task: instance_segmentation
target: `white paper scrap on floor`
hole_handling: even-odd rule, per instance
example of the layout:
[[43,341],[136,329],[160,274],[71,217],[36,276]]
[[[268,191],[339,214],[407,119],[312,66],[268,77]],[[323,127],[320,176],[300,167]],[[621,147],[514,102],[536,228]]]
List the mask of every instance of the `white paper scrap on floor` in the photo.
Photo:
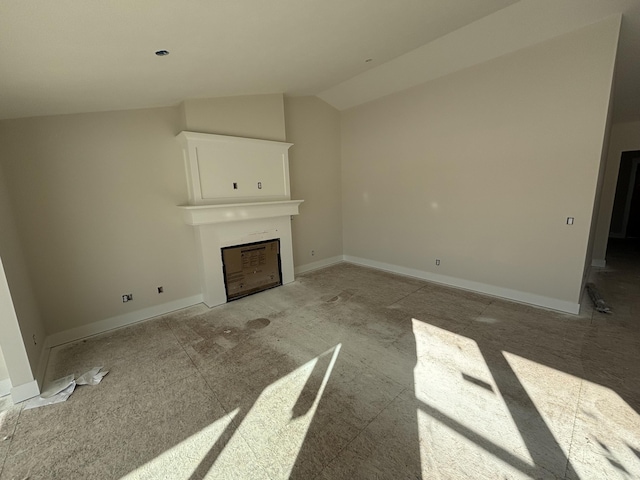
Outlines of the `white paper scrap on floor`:
[[28,410],[44,406],[60,403],[66,401],[74,391],[76,386],[88,385],[93,386],[98,384],[109,372],[108,370],[103,370],[103,367],[96,367],[80,375],[76,380],[74,375],[69,375],[49,383],[45,388],[39,397],[36,397],[26,402],[23,410]]

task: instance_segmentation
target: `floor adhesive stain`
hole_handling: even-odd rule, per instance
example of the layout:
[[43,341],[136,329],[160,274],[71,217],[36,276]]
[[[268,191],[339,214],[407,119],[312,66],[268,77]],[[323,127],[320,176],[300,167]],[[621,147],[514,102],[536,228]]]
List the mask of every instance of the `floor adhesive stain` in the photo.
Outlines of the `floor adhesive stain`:
[[266,318],[258,318],[247,322],[247,326],[252,329],[261,329],[266,327],[272,322],[268,319]]

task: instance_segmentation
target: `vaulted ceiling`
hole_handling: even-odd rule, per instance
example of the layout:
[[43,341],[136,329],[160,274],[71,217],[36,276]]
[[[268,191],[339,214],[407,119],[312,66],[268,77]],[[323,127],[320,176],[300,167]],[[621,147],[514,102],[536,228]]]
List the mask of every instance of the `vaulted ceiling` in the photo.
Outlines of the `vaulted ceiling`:
[[[184,99],[282,92],[288,95],[317,95],[342,110],[593,23],[612,14],[623,13],[623,25],[617,71],[615,121],[640,119],[640,96],[636,92],[640,77],[640,0],[272,0],[194,0],[186,2],[167,0],[56,0],[3,0],[0,4],[0,118],[7,118],[175,105]],[[154,54],[161,49],[171,53],[162,57]]]

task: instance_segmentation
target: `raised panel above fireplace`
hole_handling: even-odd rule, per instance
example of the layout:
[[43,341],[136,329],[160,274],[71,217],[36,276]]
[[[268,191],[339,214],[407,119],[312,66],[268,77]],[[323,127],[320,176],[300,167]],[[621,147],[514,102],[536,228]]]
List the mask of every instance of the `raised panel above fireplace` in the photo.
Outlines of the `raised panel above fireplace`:
[[189,192],[189,200],[192,205],[285,200],[290,199],[288,149],[293,145],[289,143],[183,131],[177,137],[182,145]]

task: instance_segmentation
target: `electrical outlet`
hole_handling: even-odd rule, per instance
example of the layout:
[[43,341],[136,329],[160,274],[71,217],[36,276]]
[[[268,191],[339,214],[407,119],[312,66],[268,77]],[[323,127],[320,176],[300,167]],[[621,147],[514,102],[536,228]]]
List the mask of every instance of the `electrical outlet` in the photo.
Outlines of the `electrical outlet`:
[[440,259],[436,259],[435,262],[436,266],[439,266],[440,264]]
[[164,290],[163,286],[159,286],[158,288],[157,286],[157,290],[158,294],[160,294],[164,292]]
[[311,250],[311,256],[314,256],[315,255],[315,251],[313,250]]
[[133,299],[133,294],[129,293],[131,294],[126,294],[122,295],[122,299],[123,303],[134,300]]
[[36,336],[34,333],[32,337],[34,345],[37,345]]

